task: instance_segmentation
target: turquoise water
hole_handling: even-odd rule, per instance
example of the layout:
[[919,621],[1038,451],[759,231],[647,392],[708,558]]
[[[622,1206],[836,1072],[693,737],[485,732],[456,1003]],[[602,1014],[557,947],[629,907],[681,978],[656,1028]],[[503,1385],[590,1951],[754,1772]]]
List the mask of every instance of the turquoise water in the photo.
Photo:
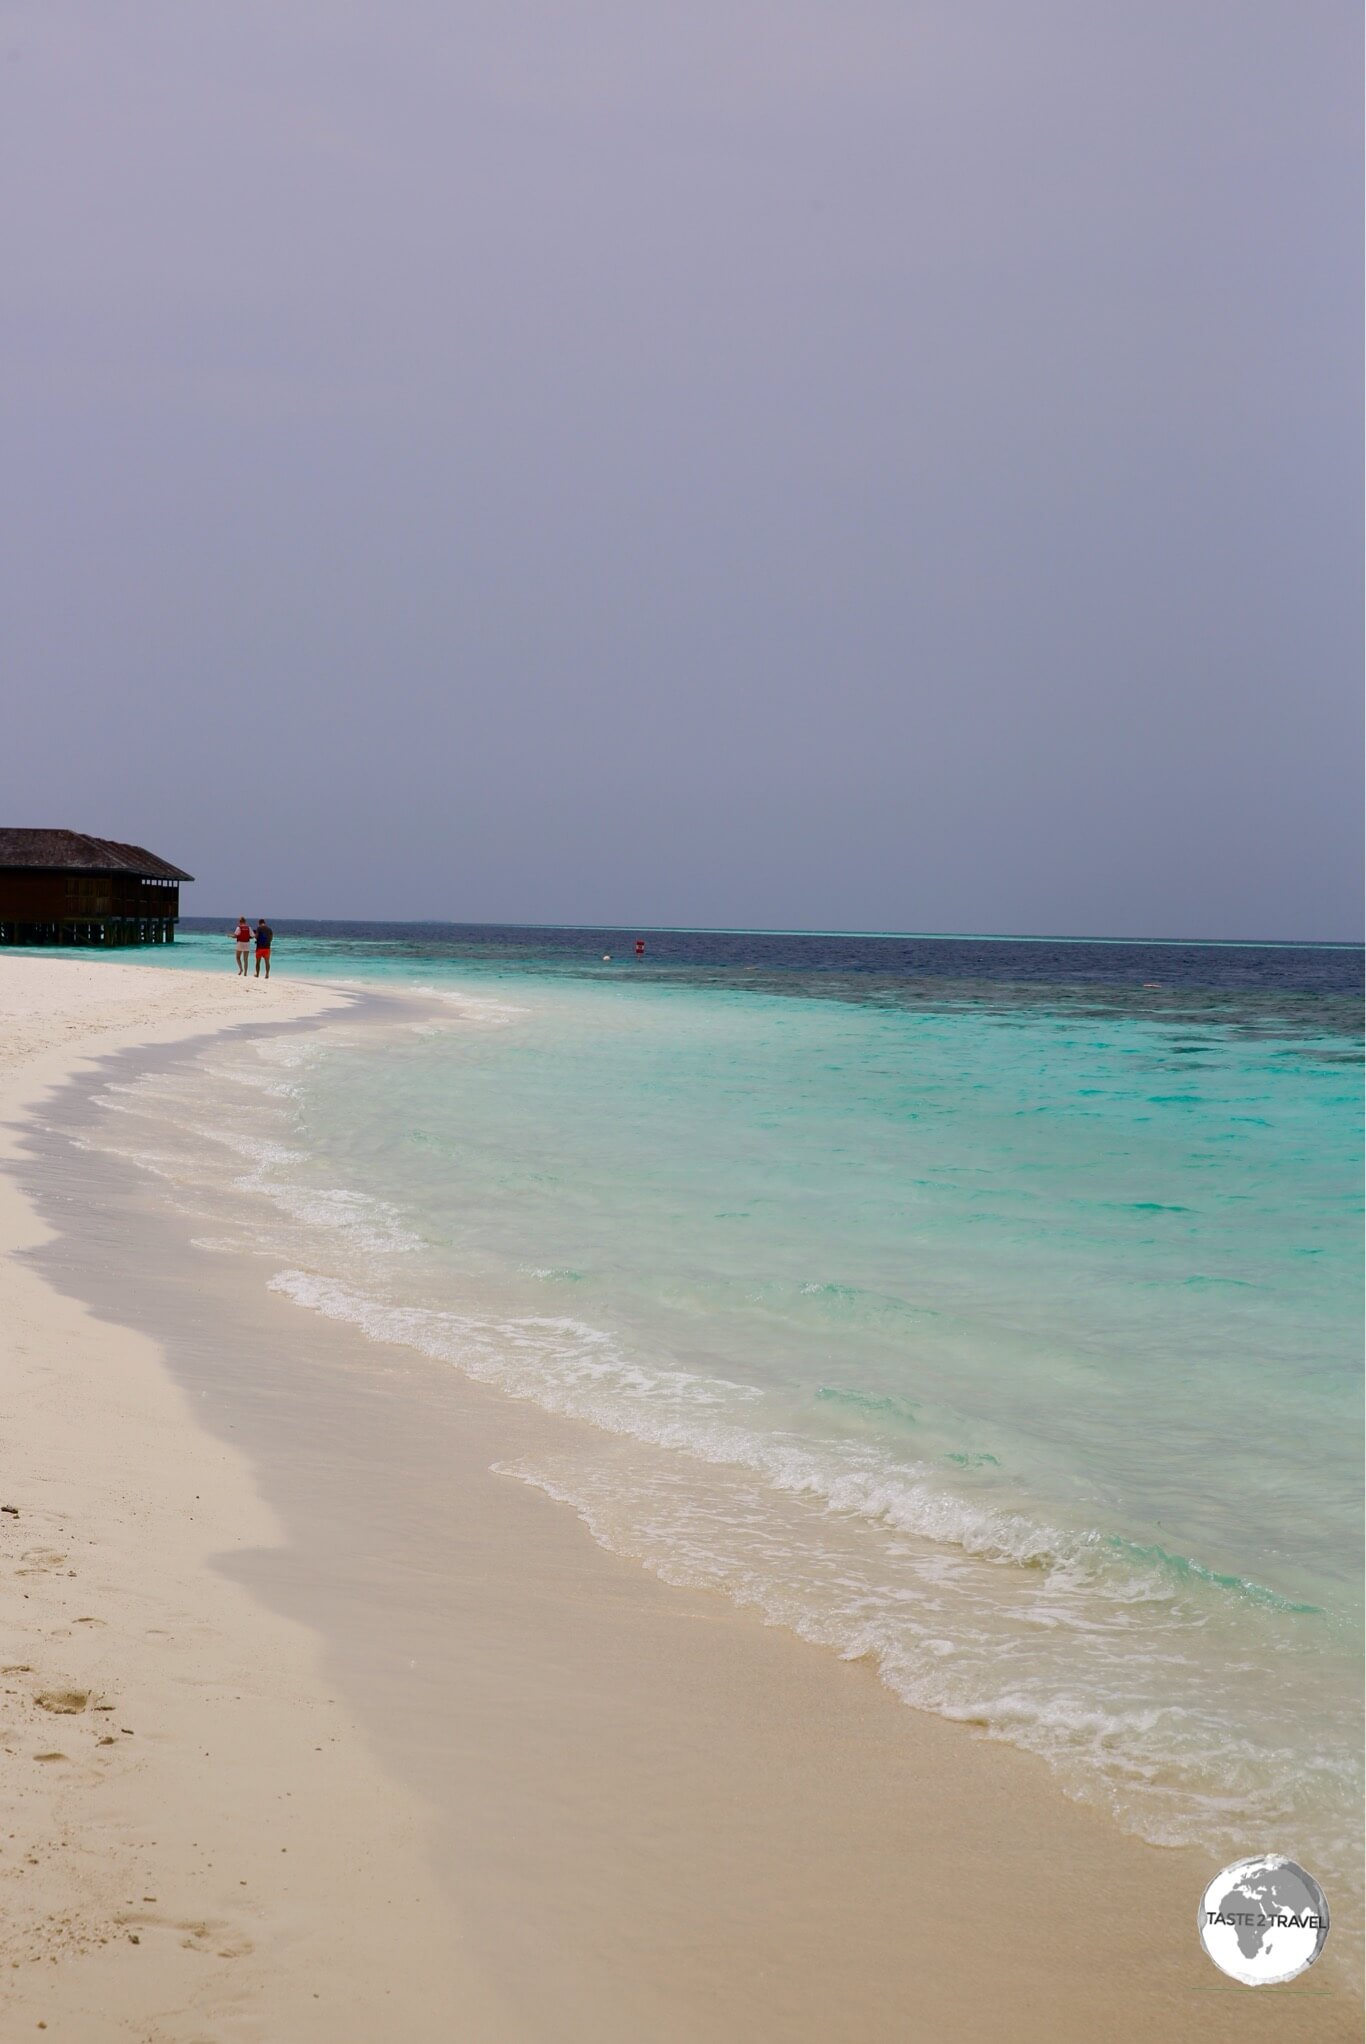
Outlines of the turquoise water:
[[[1156,1842],[1197,1842],[1224,1854],[1286,1849],[1343,1893],[1358,1881],[1361,1796],[1361,1098],[1353,955],[1136,953],[1097,968],[1072,955],[1001,963],[999,944],[906,958],[796,939],[698,951],[653,940],[647,966],[600,969],[597,935],[536,944],[297,936],[280,961],[427,992],[424,1010],[256,1045],[215,1042],[198,1068],[107,1093],[106,1140],[149,1165],[203,1220],[203,1253],[245,1244],[267,1255],[266,1281],[290,1298],[578,1422],[507,1473],[564,1501],[602,1541],[672,1580],[712,1586],[841,1653],[871,1656],[898,1695],[1040,1754],[1063,1786]],[[223,964],[219,940],[189,939],[175,962]]]

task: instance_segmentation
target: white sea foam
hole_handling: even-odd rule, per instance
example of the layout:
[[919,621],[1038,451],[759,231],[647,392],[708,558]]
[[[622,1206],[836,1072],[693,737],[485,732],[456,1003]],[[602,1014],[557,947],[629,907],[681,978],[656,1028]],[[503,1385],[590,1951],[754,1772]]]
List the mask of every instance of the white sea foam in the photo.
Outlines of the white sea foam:
[[[705,1464],[748,1471],[775,1491],[812,1503],[829,1515],[855,1518],[890,1532],[932,1543],[945,1567],[954,1551],[976,1562],[1035,1570],[1050,1597],[1062,1598],[1083,1580],[1089,1593],[1113,1605],[1169,1604],[1190,1586],[1178,1571],[1164,1572],[1158,1557],[1117,1544],[1095,1529],[1071,1533],[1019,1512],[1001,1510],[946,1487],[934,1465],[895,1458],[880,1446],[831,1438],[814,1442],[776,1424],[744,1423],[767,1398],[758,1387],[641,1361],[623,1352],[613,1336],[569,1316],[541,1316],[489,1319],[426,1307],[399,1305],[316,1272],[284,1269],[270,1280],[271,1288],[325,1317],[354,1323],[376,1340],[404,1345],[553,1411],[590,1421],[605,1432],[684,1453]],[[1074,1622],[1068,1610],[1044,1605],[1031,1616],[1041,1626]],[[1237,1583],[1195,1570],[1211,1586],[1237,1594]]]
[[427,982],[413,982],[407,991],[436,1001],[455,1009],[461,1020],[493,1027],[505,1027],[531,1012],[526,1006],[497,1000],[491,997]]
[[[407,1346],[546,1410],[588,1421],[613,1440],[598,1456],[504,1468],[576,1510],[602,1544],[637,1558],[670,1582],[711,1587],[849,1658],[869,1656],[897,1696],[1039,1755],[1072,1796],[1103,1806],[1128,1828],[1157,1844],[1239,1844],[1251,1828],[1280,1837],[1292,1813],[1317,1808],[1316,1837],[1342,1883],[1354,1865],[1340,1819],[1360,1789],[1349,1760],[1317,1765],[1295,1738],[1318,1640],[1313,1616],[1266,1610],[1208,1574],[1117,1545],[1097,1531],[1079,1536],[951,1492],[930,1465],[899,1462],[869,1444],[801,1439],[770,1423],[763,1393],[723,1378],[642,1364],[603,1331],[564,1315],[495,1319],[397,1304],[314,1272],[278,1271],[270,1287],[314,1312],[358,1326],[375,1340]],[[1263,1686],[1263,1738],[1229,1734],[1226,1668],[1249,1619],[1276,1642],[1284,1667]]]
[[269,1287],[325,1317],[354,1323],[374,1339],[408,1346],[436,1360],[454,1364],[471,1376],[545,1405],[548,1410],[590,1419],[611,1431],[627,1431],[631,1415],[661,1440],[687,1415],[761,1400],[761,1391],[726,1380],[665,1368],[651,1368],[623,1354],[611,1336],[564,1315],[488,1319],[390,1303],[317,1273],[289,1270],[275,1273]]
[[994,1570],[966,1559],[952,1572],[950,1597],[943,1570],[903,1550],[893,1570],[868,1526],[812,1518],[802,1500],[774,1501],[738,1471],[698,1490],[646,1451],[595,1463],[581,1456],[539,1456],[494,1467],[571,1507],[603,1547],[636,1558],[670,1584],[713,1589],[849,1659],[869,1658],[900,1699],[1028,1751],[1046,1761],[1070,1797],[1106,1808],[1123,1826],[1157,1845],[1216,1845],[1232,1854],[1253,1834],[1282,1835],[1293,1813],[1317,1807],[1321,1868],[1353,1891],[1355,1841],[1336,1815],[1360,1796],[1359,1778],[1348,1763],[1317,1764],[1275,1730],[1288,1728],[1293,1693],[1269,1698],[1265,1740],[1228,1736],[1225,1674],[1216,1661],[1183,1653],[1181,1639],[1194,1615],[1167,1604],[1141,1637],[1118,1612],[1091,1618],[1092,1652],[1065,1640],[1039,1651],[1017,1599],[1000,1596]]
[[107,1141],[93,1143],[72,1137],[73,1146],[79,1149],[96,1150],[103,1155],[115,1157],[132,1164],[151,1175],[172,1184],[181,1184],[185,1176],[185,1160],[181,1157],[141,1147],[126,1148]]
[[229,1151],[233,1156],[252,1160],[259,1170],[281,1169],[306,1162],[306,1153],[293,1146],[268,1137],[259,1132],[237,1130],[227,1125],[204,1125],[196,1121],[185,1120],[179,1126],[198,1143],[208,1143]]
[[362,1192],[344,1188],[306,1188],[294,1183],[271,1180],[262,1170],[235,1180],[239,1189],[262,1193],[293,1220],[315,1229],[344,1235],[349,1242],[365,1250],[388,1255],[408,1253],[419,1246],[419,1238],[405,1226],[393,1205]]

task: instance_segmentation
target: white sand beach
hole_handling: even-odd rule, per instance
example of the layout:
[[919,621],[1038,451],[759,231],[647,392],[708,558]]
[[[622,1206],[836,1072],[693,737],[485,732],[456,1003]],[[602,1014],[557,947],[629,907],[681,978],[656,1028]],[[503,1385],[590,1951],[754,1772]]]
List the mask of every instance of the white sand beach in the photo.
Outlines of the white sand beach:
[[[34,2031],[80,2041],[436,2036],[435,1998],[474,2034],[503,2035],[459,1955],[456,1927],[424,1874],[428,1812],[377,1766],[354,1719],[325,1679],[316,1637],[267,1611],[212,1566],[212,1557],[279,1539],[244,1457],[198,1428],[149,1340],[103,1323],[48,1289],[13,1255],[39,1239],[37,1226],[9,1179],[0,1180],[0,1322],[5,1330],[0,1549],[5,1588],[0,1754],[8,1822],[1,1861],[0,2034]],[[5,959],[0,970],[0,1103],[7,1159],[14,1155],[13,1117],[93,1053],[256,1021],[319,1014],[338,1003],[326,990],[63,959]]]
[[[374,1351],[354,1330],[320,1327],[223,1256],[205,1278],[147,1270],[140,1231],[91,1311],[32,1267],[48,1231],[17,1183],[45,1100],[102,1056],[246,1025],[304,1023],[344,1008],[345,991],[66,958],[0,957],[0,1472],[0,1769],[8,1818],[1,1841],[0,2035],[65,2037],[75,2044],[428,2044],[578,2044],[578,2040],[1024,2040],[1332,2039],[1358,2036],[1361,2012],[1326,1966],[1281,1990],[1240,1990],[1209,1967],[1194,1937],[1195,1903],[1211,1871],[1198,1854],[1147,1847],[1062,1796],[1031,1758],[905,1708],[874,1677],[704,1592],[674,1589],[595,1545],[576,1517],[489,1469],[533,1437],[543,1417],[456,1377],[377,1379]],[[208,1368],[223,1386],[243,1382],[239,1419],[202,1424],[193,1385]],[[72,1239],[92,1224],[94,1192],[72,1199]],[[180,1354],[174,1330],[193,1326],[198,1362]]]

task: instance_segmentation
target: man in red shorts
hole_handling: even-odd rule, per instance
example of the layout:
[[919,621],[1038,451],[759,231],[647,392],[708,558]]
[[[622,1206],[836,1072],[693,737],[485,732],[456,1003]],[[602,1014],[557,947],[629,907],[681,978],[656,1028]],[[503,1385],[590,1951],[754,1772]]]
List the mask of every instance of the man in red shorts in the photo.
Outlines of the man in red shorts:
[[263,961],[265,968],[265,977],[269,980],[270,974],[271,946],[273,935],[272,927],[263,919],[259,919],[255,934],[255,976],[260,977]]

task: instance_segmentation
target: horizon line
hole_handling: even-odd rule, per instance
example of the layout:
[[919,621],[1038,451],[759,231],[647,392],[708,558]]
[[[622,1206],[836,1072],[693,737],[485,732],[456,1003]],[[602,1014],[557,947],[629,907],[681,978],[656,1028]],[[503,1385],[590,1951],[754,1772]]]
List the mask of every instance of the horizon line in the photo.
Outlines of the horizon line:
[[[283,921],[372,925],[391,928],[503,929],[529,931],[593,932],[754,936],[842,937],[894,941],[1030,943],[1064,943],[1120,946],[1141,945],[1166,948],[1323,949],[1361,950],[1366,947],[1366,937],[1346,939],[1100,936],[1042,932],[1025,933],[886,930],[829,927],[630,924],[609,919],[595,922],[521,922],[504,919],[398,918],[295,915],[278,918]],[[217,922],[229,918],[198,913],[179,917],[180,922]]]

